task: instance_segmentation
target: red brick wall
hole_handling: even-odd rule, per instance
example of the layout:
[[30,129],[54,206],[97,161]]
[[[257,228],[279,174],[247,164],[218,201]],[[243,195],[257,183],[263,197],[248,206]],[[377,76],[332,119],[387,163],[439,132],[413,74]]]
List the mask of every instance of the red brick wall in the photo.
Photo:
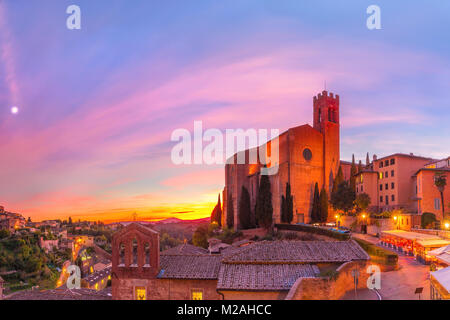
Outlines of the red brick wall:
[[223,298],[216,292],[217,280],[196,280],[174,279],[112,279],[112,295],[115,300],[135,300],[135,287],[145,287],[147,291],[147,300],[191,300],[192,296],[191,294],[193,290],[202,291],[204,300],[218,300]]

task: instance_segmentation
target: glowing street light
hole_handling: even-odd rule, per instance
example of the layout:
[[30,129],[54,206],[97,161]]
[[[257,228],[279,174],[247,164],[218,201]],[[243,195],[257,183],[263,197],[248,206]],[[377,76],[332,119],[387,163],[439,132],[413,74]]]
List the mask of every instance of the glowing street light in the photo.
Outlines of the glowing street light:
[[393,218],[395,222],[396,228],[397,229],[399,229],[398,221],[398,217],[396,216],[393,217]]
[[448,222],[447,221],[444,225],[445,229],[449,229],[450,227],[450,223]]
[[11,113],[13,114],[17,114],[19,110],[17,106],[13,106],[11,109]]

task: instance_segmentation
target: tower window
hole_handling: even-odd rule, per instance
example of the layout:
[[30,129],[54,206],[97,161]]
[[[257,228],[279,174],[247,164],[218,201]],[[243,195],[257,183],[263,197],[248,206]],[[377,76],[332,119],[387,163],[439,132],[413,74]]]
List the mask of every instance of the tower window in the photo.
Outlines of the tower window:
[[384,197],[380,196],[380,202],[383,202],[383,198]]
[[394,177],[394,170],[391,170],[391,177]]
[[308,161],[312,159],[312,153],[310,149],[309,148],[305,148],[303,151],[303,155],[304,159]]
[[394,189],[395,185],[393,181],[391,184],[391,189]]
[[125,247],[124,243],[120,243],[119,248],[119,266],[125,266]]
[[133,266],[137,266],[138,262],[138,247],[137,240],[135,239],[133,239],[132,246],[132,252],[133,258],[132,262]]
[[394,165],[395,163],[395,158],[394,158],[390,160],[390,165]]
[[150,266],[150,244],[147,242],[145,245],[144,249],[145,255],[145,261],[144,265],[146,266]]

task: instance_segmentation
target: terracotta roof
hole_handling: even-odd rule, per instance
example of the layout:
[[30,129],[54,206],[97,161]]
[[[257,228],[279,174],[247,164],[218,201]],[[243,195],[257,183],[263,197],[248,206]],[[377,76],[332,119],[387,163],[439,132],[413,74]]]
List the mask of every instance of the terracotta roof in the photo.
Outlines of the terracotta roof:
[[387,158],[396,157],[400,157],[415,158],[427,160],[428,160],[432,161],[437,160],[430,157],[419,156],[414,154],[396,153],[393,154],[379,158],[378,157],[375,161],[385,160]]
[[221,263],[222,255],[160,255],[160,270],[158,278],[165,279],[217,279]]
[[112,297],[106,293],[90,289],[80,288],[82,289],[57,289],[40,291],[38,290],[30,290],[22,291],[14,293],[4,299],[9,300],[111,300]]
[[182,244],[175,247],[165,250],[161,252],[161,255],[183,255],[190,254],[194,255],[203,254],[207,254],[210,252],[206,249],[202,248],[189,244]]
[[417,174],[422,171],[426,171],[443,172],[449,172],[450,170],[450,168],[443,167],[441,168],[421,168],[413,175],[412,175],[413,177],[417,175]]
[[275,265],[263,264],[259,265],[237,264],[224,264],[220,270],[217,289],[228,290],[277,290],[289,290],[298,278],[316,277],[319,272],[318,266],[306,264],[279,264]]
[[284,263],[319,263],[346,262],[356,260],[368,260],[370,256],[355,242],[352,240],[348,241],[337,241],[333,242],[319,241],[265,241],[256,243],[242,248],[236,253],[230,255],[224,259],[226,263],[256,264],[261,263],[269,263],[273,264]]

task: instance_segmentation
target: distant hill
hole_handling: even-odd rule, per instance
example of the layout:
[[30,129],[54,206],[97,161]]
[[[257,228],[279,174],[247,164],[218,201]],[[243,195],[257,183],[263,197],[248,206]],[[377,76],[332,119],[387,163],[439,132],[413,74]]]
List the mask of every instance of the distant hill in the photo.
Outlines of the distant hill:
[[153,225],[154,226],[170,225],[174,224],[189,225],[195,225],[199,224],[208,223],[210,220],[209,216],[205,218],[190,220],[186,220],[175,218],[169,218],[157,221],[124,221],[116,222],[108,224],[109,225],[116,225],[121,224],[125,226],[126,226],[134,222],[137,222],[141,224]]

